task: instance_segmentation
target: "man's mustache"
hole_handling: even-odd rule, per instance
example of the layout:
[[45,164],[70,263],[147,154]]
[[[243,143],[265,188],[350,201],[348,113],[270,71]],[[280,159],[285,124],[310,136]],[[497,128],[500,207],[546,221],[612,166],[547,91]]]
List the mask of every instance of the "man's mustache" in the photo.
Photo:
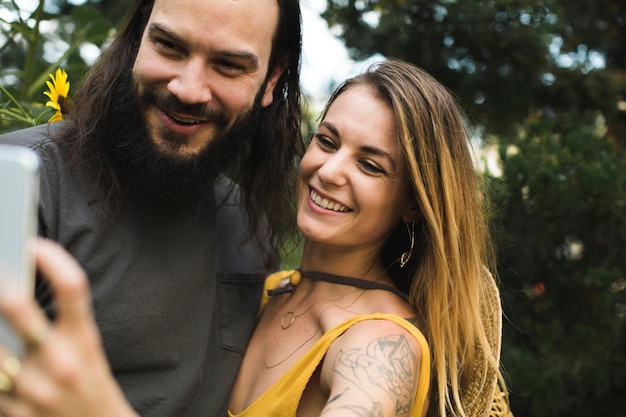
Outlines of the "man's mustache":
[[210,108],[202,104],[187,104],[183,103],[175,96],[171,94],[160,94],[154,91],[147,90],[142,93],[140,97],[141,102],[145,104],[150,103],[154,104],[165,112],[170,113],[183,115],[187,118],[197,119],[217,124],[225,127],[228,123],[228,119],[224,112]]

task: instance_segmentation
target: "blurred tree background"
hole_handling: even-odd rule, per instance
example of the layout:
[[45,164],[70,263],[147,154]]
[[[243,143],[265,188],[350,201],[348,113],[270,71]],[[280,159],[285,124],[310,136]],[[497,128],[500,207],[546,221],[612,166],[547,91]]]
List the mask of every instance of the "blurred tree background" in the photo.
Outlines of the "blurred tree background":
[[[410,61],[426,69],[456,94],[474,127],[487,170],[486,175],[491,196],[504,309],[506,314],[502,358],[511,391],[512,410],[516,416],[589,416],[626,417],[626,0],[464,0],[327,0],[326,21],[357,61],[376,54]],[[77,6],[65,0],[40,1],[37,11],[25,14],[13,0],[0,0],[0,85],[33,115],[30,121],[0,119],[0,132],[25,126],[40,113],[45,81],[58,65],[67,70],[74,89],[124,13],[129,0],[86,1]],[[0,91],[0,110],[15,105]]]

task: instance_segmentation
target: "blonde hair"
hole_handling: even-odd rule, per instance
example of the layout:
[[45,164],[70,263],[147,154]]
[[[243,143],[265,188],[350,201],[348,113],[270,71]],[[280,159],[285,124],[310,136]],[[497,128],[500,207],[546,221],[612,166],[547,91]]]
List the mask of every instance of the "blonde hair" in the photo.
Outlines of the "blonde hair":
[[[502,378],[499,367],[500,335],[500,300],[488,269],[493,259],[484,206],[484,194],[471,156],[468,131],[464,117],[451,93],[426,72],[406,62],[391,60],[372,65],[366,72],[346,81],[335,90],[326,108],[344,91],[356,85],[368,86],[394,110],[398,137],[402,145],[410,178],[414,198],[420,210],[415,229],[415,245],[412,250],[411,263],[402,269],[397,267],[397,260],[407,249],[406,238],[398,245],[400,234],[394,233],[387,243],[386,253],[391,253],[389,267],[400,288],[408,291],[412,307],[425,322],[434,366],[434,377],[430,411],[436,404],[439,416],[451,415],[470,416],[487,415],[497,380]],[[403,235],[407,233],[403,223],[397,226]]]

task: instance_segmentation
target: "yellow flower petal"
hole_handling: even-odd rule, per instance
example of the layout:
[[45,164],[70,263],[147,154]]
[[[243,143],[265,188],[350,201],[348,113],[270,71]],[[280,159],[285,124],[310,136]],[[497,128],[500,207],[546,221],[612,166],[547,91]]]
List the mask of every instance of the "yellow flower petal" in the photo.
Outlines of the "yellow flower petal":
[[63,119],[63,117],[61,113],[59,112],[55,112],[55,114],[47,121],[51,123],[53,122],[62,121]]
[[49,122],[53,122],[63,120],[63,106],[69,94],[70,85],[67,74],[63,69],[58,68],[54,75],[49,74],[51,81],[45,81],[49,91],[44,91],[44,95],[50,99],[46,103],[46,107],[50,107],[57,111],[55,113],[49,120]]
[[61,111],[61,107],[60,107],[59,103],[51,101],[47,101],[45,105],[46,107],[50,107],[60,112]]

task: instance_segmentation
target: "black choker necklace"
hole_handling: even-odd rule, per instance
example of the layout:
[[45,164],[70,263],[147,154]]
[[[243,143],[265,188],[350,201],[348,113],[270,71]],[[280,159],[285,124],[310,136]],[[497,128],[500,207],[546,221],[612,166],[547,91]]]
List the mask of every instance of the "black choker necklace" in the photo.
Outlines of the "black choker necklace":
[[[373,281],[350,277],[337,275],[316,271],[299,271],[302,275],[310,278],[314,280],[350,286],[365,289],[378,289],[391,292],[402,298],[404,301],[408,302],[408,295],[393,287]],[[276,296],[294,291],[297,284],[292,284],[291,281],[283,287],[267,290],[268,296]]]

